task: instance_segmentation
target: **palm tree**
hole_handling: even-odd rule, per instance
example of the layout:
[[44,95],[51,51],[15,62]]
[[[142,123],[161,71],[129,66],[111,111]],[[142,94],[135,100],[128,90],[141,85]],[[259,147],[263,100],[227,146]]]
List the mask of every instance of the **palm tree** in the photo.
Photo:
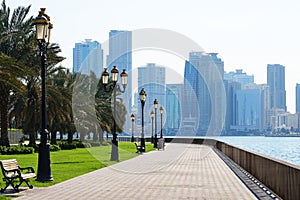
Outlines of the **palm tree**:
[[[96,112],[98,120],[98,122],[101,128],[99,134],[103,136],[103,131],[105,131],[109,133],[111,133],[113,129],[113,119],[115,119],[117,127],[116,131],[120,133],[123,131],[123,127],[125,123],[125,119],[127,111],[122,99],[121,98],[117,98],[116,107],[117,113],[116,111],[116,116],[113,116],[113,109],[112,94],[110,93],[105,92],[105,89],[102,83],[102,80],[100,80],[98,85],[97,86],[97,92],[95,95],[95,102]],[[110,81],[108,85],[105,87],[111,87],[113,83]],[[122,93],[117,92],[117,95],[120,95]]]
[[[40,111],[40,78],[40,60],[39,51],[36,44],[35,38],[35,34],[32,23],[33,17],[25,19],[30,9],[30,6],[26,7],[17,7],[10,16],[10,8],[6,7],[5,0],[3,0],[2,6],[0,10],[0,34],[1,38],[0,43],[0,52],[1,52],[10,57],[23,64],[23,70],[19,71],[24,73],[20,80],[26,85],[26,95],[14,95],[13,99],[17,106],[12,106],[12,110],[17,118],[22,118],[17,120],[22,122],[23,132],[30,135],[30,144],[35,145],[35,135],[40,124],[37,119]],[[47,49],[48,53],[47,66],[47,76],[48,76],[63,68],[56,65],[65,58],[57,55],[61,50],[57,44],[50,44]],[[1,106],[1,110],[7,110],[8,98],[12,90],[6,83],[1,86],[1,96],[4,100]],[[4,124],[7,124],[6,119],[2,120],[2,129],[5,136],[7,129]],[[51,96],[51,92],[50,95],[47,95],[47,99],[50,103],[52,98],[57,98],[57,96]],[[16,71],[12,68],[11,74],[16,75]],[[3,111],[0,113],[4,116],[7,112]],[[51,84],[48,80],[47,85],[51,85]],[[51,86],[50,86],[49,91],[51,91]],[[22,104],[23,109],[20,108]]]
[[[7,81],[3,81],[0,88],[1,100],[0,108],[1,116],[1,145],[9,146],[8,135],[8,114],[9,102],[10,96],[13,91],[20,91],[20,88],[23,88],[21,83],[21,78],[25,77],[26,73],[26,67],[18,68],[22,70],[16,70],[16,66],[21,66],[22,61],[26,55],[28,45],[27,45],[32,32],[32,17],[26,20],[26,17],[29,11],[30,6],[26,7],[19,7],[13,11],[12,16],[10,12],[10,8],[5,5],[5,0],[3,0],[0,10],[0,53],[2,53],[1,60],[1,71],[3,71],[3,76],[5,76],[9,79]],[[0,79],[5,80],[3,77]]]
[[22,82],[19,78],[19,76],[20,78],[24,68],[15,60],[14,59],[4,55],[5,54],[0,53],[0,95],[1,93],[0,100],[0,110],[1,130],[0,145],[5,146],[10,146],[8,138],[8,124],[9,106],[10,95],[17,93],[16,92],[22,93],[25,89],[24,86]]
[[74,79],[71,73],[67,70],[60,69],[49,77],[49,81],[53,84],[49,84],[48,91],[49,96],[55,97],[57,98],[48,98],[48,117],[49,127],[51,134],[51,143],[56,145],[56,133],[59,129],[61,132],[68,133],[69,142],[72,143],[72,136],[75,131],[74,130],[72,112],[72,106],[71,102],[72,98],[72,83]]

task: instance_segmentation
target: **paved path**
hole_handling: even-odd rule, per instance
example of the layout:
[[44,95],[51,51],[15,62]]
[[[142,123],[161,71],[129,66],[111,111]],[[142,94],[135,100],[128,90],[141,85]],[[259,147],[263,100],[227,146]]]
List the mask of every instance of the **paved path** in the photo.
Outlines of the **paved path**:
[[188,144],[167,144],[165,151],[153,151],[123,162],[81,176],[46,188],[36,188],[20,192],[21,197],[15,199],[25,200],[26,199],[31,200],[40,199],[45,200],[49,199],[66,200],[75,199],[79,200],[106,199],[112,199],[116,200],[123,199],[141,199],[145,200],[152,199],[158,200],[179,199],[240,199],[256,199],[256,198],[217,155],[209,146]]

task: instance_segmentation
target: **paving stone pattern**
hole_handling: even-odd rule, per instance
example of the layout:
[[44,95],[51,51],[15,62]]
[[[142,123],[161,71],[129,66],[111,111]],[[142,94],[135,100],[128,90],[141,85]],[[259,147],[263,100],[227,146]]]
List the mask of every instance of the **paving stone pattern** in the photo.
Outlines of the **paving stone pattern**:
[[176,144],[168,143],[164,151],[153,151],[123,162],[118,163],[112,166],[101,169],[46,188],[35,188],[32,190],[25,190],[19,193],[21,196],[15,200],[27,200],[40,199],[45,200],[49,199],[54,200],[67,200],[74,199],[78,200],[111,199],[117,200],[122,199],[141,199],[145,200],[152,199],[158,200],[179,199],[205,199],[209,200],[214,199],[240,199],[257,199],[251,192],[212,149],[212,147],[204,145],[188,144]]

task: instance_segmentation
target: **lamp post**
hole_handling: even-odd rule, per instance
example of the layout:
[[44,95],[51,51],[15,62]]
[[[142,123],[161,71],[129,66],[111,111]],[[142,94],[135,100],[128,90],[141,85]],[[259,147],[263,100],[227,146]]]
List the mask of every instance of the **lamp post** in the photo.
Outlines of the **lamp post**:
[[157,115],[158,101],[156,98],[154,101],[155,115],[155,129],[154,142],[154,146],[152,147],[157,148],[158,139],[157,136]]
[[139,94],[141,103],[142,105],[142,127],[141,142],[142,151],[144,152],[146,151],[145,146],[144,130],[144,107],[146,99],[147,94],[146,93],[143,87]]
[[134,114],[131,114],[132,128],[132,133],[131,142],[134,142],[134,122],[135,118]]
[[47,47],[50,41],[50,32],[53,26],[50,22],[50,17],[45,14],[45,8],[40,8],[39,15],[35,18],[34,23],[36,30],[36,38],[39,46],[41,58],[41,88],[42,92],[41,99],[41,127],[42,125],[41,132],[41,138],[39,146],[38,165],[37,177],[37,181],[44,182],[53,180],[51,171],[50,160],[50,146],[47,142],[46,119],[46,61]]
[[152,122],[152,132],[151,141],[152,145],[154,143],[154,139],[153,130],[154,132],[153,127],[154,114],[153,109],[150,114],[150,115]]
[[115,65],[111,71],[111,76],[113,84],[109,89],[110,90],[106,90],[106,86],[108,85],[109,77],[109,73],[107,72],[107,68],[105,68],[103,73],[102,74],[102,82],[104,86],[106,92],[113,92],[113,130],[112,149],[110,161],[119,161],[118,143],[116,129],[116,119],[115,121],[116,113],[116,93],[117,91],[123,93],[124,93],[127,85],[128,79],[128,75],[125,70],[125,68],[121,74],[120,73],[121,81],[122,86],[123,84],[123,89],[122,91],[120,87],[118,83],[117,85],[118,78],[118,74],[119,72]]
[[160,107],[161,121],[161,129],[160,138],[163,138],[162,127],[163,127],[162,124],[163,126],[162,119],[163,111],[164,111],[163,107]]

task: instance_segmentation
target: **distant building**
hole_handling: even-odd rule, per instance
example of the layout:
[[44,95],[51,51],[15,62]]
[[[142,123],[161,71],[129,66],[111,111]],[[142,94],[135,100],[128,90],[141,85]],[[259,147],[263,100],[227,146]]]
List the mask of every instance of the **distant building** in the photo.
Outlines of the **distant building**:
[[[103,69],[103,52],[101,48],[101,44],[100,43],[96,41],[92,41],[91,39],[85,39],[85,42],[75,43],[75,47],[73,49],[73,73],[82,72],[87,73],[89,74],[91,70],[94,71],[102,71]],[[97,70],[93,70],[96,66]]]
[[[198,131],[202,133],[206,133],[210,127],[218,127],[213,123],[217,123],[222,120],[221,117],[222,115],[221,110],[218,106],[223,105],[219,102],[226,101],[222,97],[221,88],[223,85],[224,64],[222,60],[217,57],[217,53],[191,52],[190,51],[189,57],[189,61],[186,61],[185,65],[184,80],[184,101],[183,99],[185,110],[184,108],[183,114],[184,118],[192,119],[194,118],[198,119],[197,123]],[[212,130],[212,132],[218,132],[221,130]],[[216,116],[212,120],[212,115]]]
[[300,113],[300,84],[297,83],[296,86],[296,113]]
[[248,84],[244,85],[244,89],[236,91],[236,98],[235,102],[236,108],[236,120],[231,128],[238,131],[252,131],[250,130],[262,131],[266,128],[266,124],[265,119],[266,121],[267,114],[264,108],[268,105],[264,105],[268,102],[268,87],[264,85]]
[[132,33],[131,31],[121,30],[111,30],[109,33],[109,54],[107,57],[107,63],[108,69],[110,72],[113,67],[113,66],[117,66],[118,70],[126,69],[127,73],[132,71]]
[[[147,93],[147,97],[144,109],[145,116],[144,114],[145,123],[148,123],[150,126],[151,120],[150,115],[149,115],[152,109],[154,112],[154,100],[157,99],[159,103],[159,106],[157,112],[157,114],[158,120],[160,116],[159,111],[160,106],[162,106],[166,112],[166,70],[164,66],[159,66],[154,63],[149,63],[145,66],[138,67],[138,91],[139,93],[143,87]],[[138,107],[138,123],[141,124],[141,110],[140,101],[138,101],[139,106]],[[158,124],[158,129],[156,130],[160,130],[160,120]],[[163,116],[164,118],[167,116]]]
[[[128,85],[127,85],[125,93],[119,96],[122,98],[127,110],[127,113],[131,113],[132,103],[132,96],[133,92],[132,87],[132,33],[131,31],[123,30],[111,30],[109,33],[109,55],[107,55],[107,61],[106,65],[108,69],[109,73],[113,69],[113,65],[117,67],[119,71],[119,74],[125,69],[128,74]],[[124,132],[130,133],[131,123],[131,121],[127,117],[125,123],[124,128]]]
[[292,114],[288,112],[283,112],[281,113],[277,113],[271,117],[272,125],[272,130],[276,132],[282,132],[282,130],[286,131],[287,130],[294,132],[298,127],[298,114]]
[[166,89],[167,94],[166,97],[166,115],[167,119],[166,120],[168,132],[174,132],[175,135],[179,128],[181,121],[181,107],[183,91],[183,84],[167,84]]
[[270,87],[270,107],[273,108],[281,108],[285,110],[286,111],[287,110],[286,105],[286,99],[285,80],[285,67],[279,64],[268,64],[267,67],[267,83]]
[[254,76],[252,75],[248,75],[244,72],[243,71],[242,69],[236,69],[236,71],[234,72],[224,73],[224,80],[229,80],[233,82],[237,82],[241,84],[241,88],[245,87],[243,86],[250,83],[254,83]]
[[229,80],[224,80],[224,85],[226,93],[226,112],[224,128],[226,132],[230,132],[231,128],[231,126],[235,126],[236,124],[236,92],[239,90],[241,90],[241,83]]

